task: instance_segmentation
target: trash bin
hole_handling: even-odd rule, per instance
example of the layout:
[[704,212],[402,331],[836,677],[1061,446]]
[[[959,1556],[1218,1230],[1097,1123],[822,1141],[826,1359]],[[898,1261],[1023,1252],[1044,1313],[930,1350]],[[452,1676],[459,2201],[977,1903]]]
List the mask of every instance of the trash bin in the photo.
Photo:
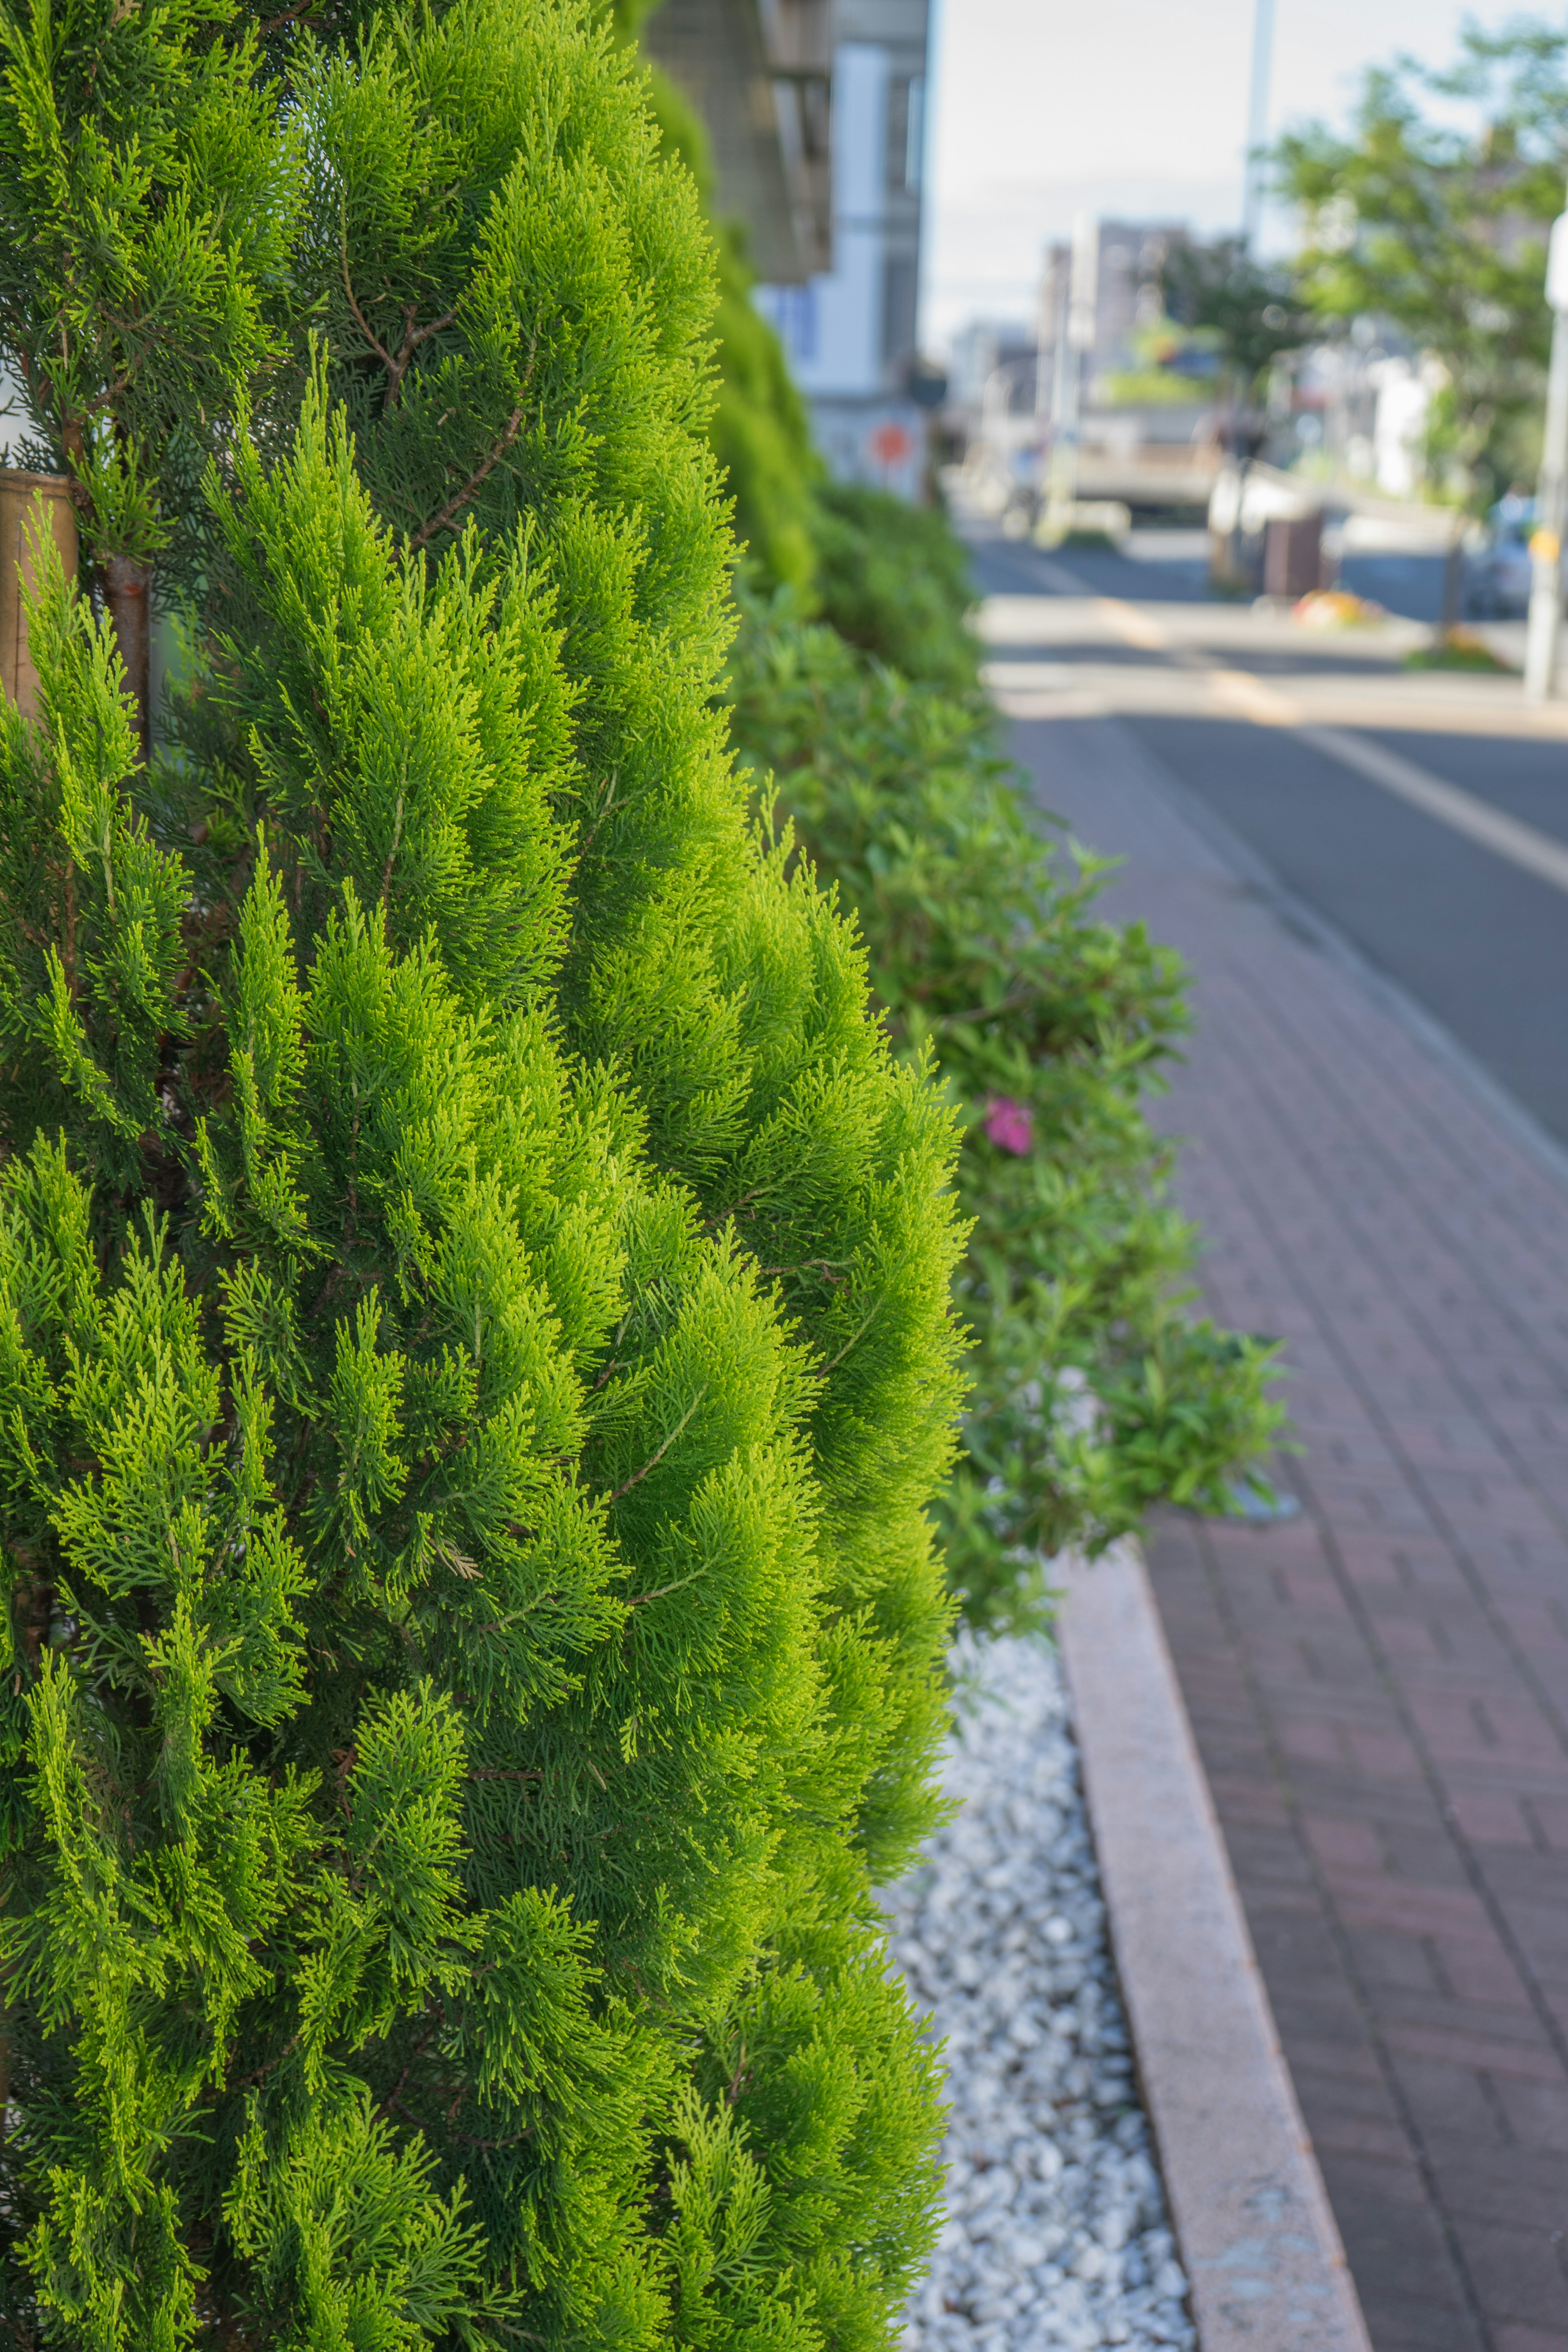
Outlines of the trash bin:
[[1271,519],[1266,523],[1263,568],[1263,593],[1268,596],[1293,602],[1322,586],[1322,520],[1321,512],[1299,517]]

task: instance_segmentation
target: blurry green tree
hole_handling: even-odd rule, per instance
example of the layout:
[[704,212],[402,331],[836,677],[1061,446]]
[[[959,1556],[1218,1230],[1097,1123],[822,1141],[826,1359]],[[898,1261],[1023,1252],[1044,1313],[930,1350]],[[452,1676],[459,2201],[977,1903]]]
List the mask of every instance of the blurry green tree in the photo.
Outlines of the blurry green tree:
[[1517,475],[1532,476],[1539,450],[1538,414],[1551,325],[1542,295],[1547,226],[1563,208],[1568,154],[1568,37],[1561,27],[1521,16],[1495,33],[1467,26],[1456,67],[1436,73],[1407,58],[1368,75],[1350,135],[1312,125],[1282,140],[1275,156],[1280,191],[1303,208],[1307,240],[1300,263],[1304,298],[1323,320],[1380,315],[1441,362],[1446,381],[1432,410],[1427,458],[1436,488],[1474,508],[1486,509]]

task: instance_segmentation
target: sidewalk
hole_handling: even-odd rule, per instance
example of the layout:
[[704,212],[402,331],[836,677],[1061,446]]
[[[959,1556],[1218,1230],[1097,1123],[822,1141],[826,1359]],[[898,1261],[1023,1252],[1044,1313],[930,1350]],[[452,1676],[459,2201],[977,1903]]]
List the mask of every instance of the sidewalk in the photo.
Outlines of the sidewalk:
[[1297,1522],[1264,1528],[1170,1517],[1151,1535],[1152,1579],[1282,2039],[1377,2352],[1568,2352],[1568,1184],[1367,980],[1310,939],[1226,855],[1131,731],[1113,718],[1062,717],[1017,723],[1014,742],[1040,794],[1089,844],[1129,859],[1108,905],[1178,946],[1196,969],[1197,1035],[1165,1115],[1186,1138],[1179,1194],[1207,1236],[1206,1286],[1218,1317],[1286,1339],[1289,1403],[1305,1453],[1287,1472],[1306,1507]]

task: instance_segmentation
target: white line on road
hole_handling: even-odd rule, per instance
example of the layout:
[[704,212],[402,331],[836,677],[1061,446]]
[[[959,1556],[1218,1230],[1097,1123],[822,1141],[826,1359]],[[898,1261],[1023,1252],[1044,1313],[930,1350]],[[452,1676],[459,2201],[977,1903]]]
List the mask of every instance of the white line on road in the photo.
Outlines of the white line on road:
[[[1289,728],[1323,754],[1527,872],[1568,894],[1568,845],[1397,753],[1343,730],[1307,723],[1301,705],[1247,671],[1204,665],[1206,681],[1218,697],[1257,724]],[[1100,598],[1096,607],[1116,635],[1145,650],[1169,652],[1182,667],[1199,667],[1201,660],[1195,650],[1176,646],[1160,625],[1120,599]]]
[[1563,892],[1568,894],[1568,845],[1394,752],[1339,729],[1307,725],[1299,730],[1302,739],[1343,765]]
[[1094,608],[1113,632],[1125,642],[1142,650],[1165,651],[1173,649],[1173,639],[1164,627],[1136,606],[1117,598],[1100,597],[1094,600]]

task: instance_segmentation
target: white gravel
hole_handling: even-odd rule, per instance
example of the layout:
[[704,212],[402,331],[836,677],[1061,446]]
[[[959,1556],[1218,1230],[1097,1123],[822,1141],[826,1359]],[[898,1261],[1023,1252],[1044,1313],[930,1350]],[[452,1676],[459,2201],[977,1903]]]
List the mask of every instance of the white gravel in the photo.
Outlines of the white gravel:
[[1101,2347],[1196,2347],[1145,2116],[1140,2108],[1081,1793],[1078,1759],[1058,1661],[1042,1641],[963,1636],[952,1659],[960,1687],[958,1726],[944,1759],[943,1782],[963,1810],[932,1842],[928,1862],[886,1894],[892,1955],[948,2052],[947,2217],[931,2274],[909,2309],[903,2342],[909,2352],[1091,2352]]

